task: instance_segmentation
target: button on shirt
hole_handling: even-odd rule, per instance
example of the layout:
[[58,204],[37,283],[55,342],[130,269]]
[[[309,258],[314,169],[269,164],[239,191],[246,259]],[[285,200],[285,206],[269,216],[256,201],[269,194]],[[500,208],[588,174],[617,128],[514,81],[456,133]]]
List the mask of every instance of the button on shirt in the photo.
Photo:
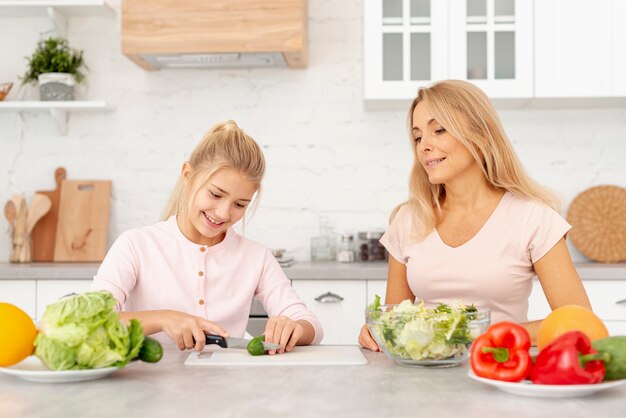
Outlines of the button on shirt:
[[244,336],[253,297],[261,302],[270,317],[283,315],[295,320],[307,320],[315,330],[314,343],[319,343],[323,335],[320,322],[298,297],[278,263],[267,248],[238,234],[229,227],[223,241],[211,247],[196,244],[188,240],[178,228],[176,217],[172,216],[167,220],[153,225],[124,232],[111,247],[94,278],[93,289],[110,291],[118,302],[118,309],[129,311],[160,310],[174,310],[205,318],[219,324],[232,336]]

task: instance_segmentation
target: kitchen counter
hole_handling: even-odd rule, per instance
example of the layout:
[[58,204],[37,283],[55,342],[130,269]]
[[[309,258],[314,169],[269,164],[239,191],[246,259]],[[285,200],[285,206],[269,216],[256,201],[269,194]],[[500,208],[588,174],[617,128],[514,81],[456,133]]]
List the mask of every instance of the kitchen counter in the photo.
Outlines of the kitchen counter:
[[11,376],[0,375],[0,417],[111,417],[116,416],[175,417],[243,417],[248,418],[279,417],[448,417],[481,418],[515,416],[555,418],[622,417],[626,402],[626,385],[609,389],[587,397],[567,399],[542,399],[511,395],[467,378],[468,365],[445,369],[421,369],[397,366],[382,354],[362,350],[370,363],[364,366],[284,366],[187,367],[183,363],[188,353],[179,352],[172,343],[165,343],[165,357],[157,364],[136,363],[103,379],[89,382],[52,384],[26,382]]
[[[326,279],[333,280],[386,280],[387,274],[387,262],[377,262],[341,263],[335,262],[317,263],[309,262],[298,262],[293,265],[283,269],[290,280],[322,280]],[[95,263],[32,263],[22,264],[0,263],[0,280],[31,279],[39,280],[54,279],[92,279],[97,271],[99,264]],[[626,280],[626,263],[606,264],[588,262],[574,264],[582,280]]]

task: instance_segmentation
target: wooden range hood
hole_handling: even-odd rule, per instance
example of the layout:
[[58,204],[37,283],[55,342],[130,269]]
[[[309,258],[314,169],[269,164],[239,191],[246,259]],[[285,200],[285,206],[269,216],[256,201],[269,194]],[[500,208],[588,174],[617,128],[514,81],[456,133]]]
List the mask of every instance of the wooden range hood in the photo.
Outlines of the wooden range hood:
[[122,52],[138,65],[146,70],[155,70],[161,68],[278,66],[288,66],[294,68],[305,68],[307,63],[307,0],[122,0]]

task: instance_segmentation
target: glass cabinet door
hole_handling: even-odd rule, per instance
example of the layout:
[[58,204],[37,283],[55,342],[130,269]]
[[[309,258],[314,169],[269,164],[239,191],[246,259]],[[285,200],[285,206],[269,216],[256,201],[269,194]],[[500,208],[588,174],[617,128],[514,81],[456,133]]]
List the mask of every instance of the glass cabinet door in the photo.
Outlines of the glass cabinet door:
[[533,97],[533,61],[532,2],[527,0],[450,0],[450,78],[466,79],[478,85],[491,97]]
[[433,80],[445,78],[447,73],[447,0],[365,0],[364,5],[364,59],[365,99],[406,98],[413,98],[420,86],[428,84]]

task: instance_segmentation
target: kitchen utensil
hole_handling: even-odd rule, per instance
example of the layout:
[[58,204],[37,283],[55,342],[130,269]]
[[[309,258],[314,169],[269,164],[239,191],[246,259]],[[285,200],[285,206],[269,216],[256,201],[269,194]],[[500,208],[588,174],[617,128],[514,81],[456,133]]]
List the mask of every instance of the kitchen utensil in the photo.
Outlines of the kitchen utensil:
[[345,346],[319,345],[317,346],[296,346],[291,352],[274,355],[251,356],[247,352],[240,350],[222,350],[214,346],[208,346],[200,353],[194,352],[189,355],[184,364],[188,366],[276,366],[311,365],[334,366],[361,365],[367,364],[367,360],[362,353],[360,348],[356,346]]
[[[13,241],[13,250],[9,260],[12,262],[22,262],[29,261],[30,253],[28,244],[28,238],[26,229],[27,225],[26,224],[27,210],[25,198],[23,195],[16,195],[11,198],[13,204],[17,209],[17,213],[12,235]],[[28,247],[28,252],[25,248]]]
[[56,186],[55,190],[49,191],[39,191],[35,193],[49,197],[51,204],[50,209],[47,214],[40,219],[35,225],[31,234],[32,240],[32,261],[46,261],[50,262],[54,260],[54,250],[58,218],[58,212],[60,199],[61,185],[62,181],[66,179],[66,170],[62,167],[58,167],[55,171],[55,180]]
[[51,203],[50,199],[46,196],[41,194],[36,193],[28,209],[27,218],[27,233],[30,235],[36,223],[49,211],[51,207]]
[[10,200],[5,203],[4,212],[5,217],[9,223],[11,227],[12,229],[17,215],[17,210],[12,200]]
[[[224,337],[217,335],[210,334],[206,334],[206,344],[215,344],[223,348],[246,349],[251,340],[249,339],[229,337]],[[276,349],[280,348],[280,344],[271,343],[267,342],[263,342],[263,346],[265,350],[269,350]]]
[[57,226],[54,249],[54,261],[101,262],[105,256],[107,247],[109,212],[111,192],[111,181],[65,180],[61,184],[61,190]]
[[6,82],[4,83],[0,83],[0,101],[3,101],[8,94],[11,89],[13,85],[13,83],[11,82]]
[[568,211],[567,220],[573,227],[569,233],[569,237],[576,248],[584,255],[593,260],[608,263],[616,263],[626,260],[626,189],[618,186],[604,185],[588,189],[579,194],[572,202]]

